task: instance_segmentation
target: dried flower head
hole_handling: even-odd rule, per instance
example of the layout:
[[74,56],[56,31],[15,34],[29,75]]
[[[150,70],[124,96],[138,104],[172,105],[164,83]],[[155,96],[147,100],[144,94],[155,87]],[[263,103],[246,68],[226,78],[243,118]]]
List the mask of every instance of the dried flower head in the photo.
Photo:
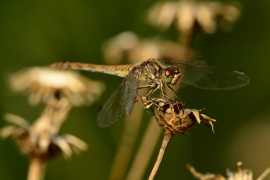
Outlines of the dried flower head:
[[217,28],[217,22],[223,30],[229,30],[232,28],[232,24],[237,21],[241,13],[241,8],[240,4],[236,2],[226,3],[215,1],[202,1],[186,0],[181,1],[165,1],[156,3],[148,12],[147,21],[154,26],[155,26],[162,30],[166,30],[171,24],[175,23],[178,30],[185,34],[187,34],[191,32],[197,23],[206,33],[214,33]]
[[189,114],[186,113],[184,109],[184,104],[180,102],[177,102],[173,104],[161,102],[159,104],[158,111],[157,109],[159,120],[159,124],[165,128],[166,130],[171,132],[171,134],[182,134],[188,132],[193,126],[196,122],[196,119],[192,118],[189,117]]
[[231,180],[252,180],[253,178],[253,174],[251,170],[249,169],[243,169],[241,168],[242,162],[238,162],[237,161],[236,166],[237,171],[235,172],[233,172],[229,170],[227,170],[227,176],[228,178],[226,179]]
[[[251,170],[247,169],[243,169],[241,168],[242,162],[237,162],[236,165],[237,171],[235,172],[233,172],[229,170],[227,170],[227,180],[253,180],[253,174]],[[203,174],[196,171],[194,167],[189,164],[188,163],[187,167],[190,171],[194,177],[200,180],[224,180],[226,179],[222,176],[217,174],[217,175],[209,173]],[[270,168],[267,168],[261,175],[257,180],[262,180],[269,174],[270,170]]]
[[62,98],[67,98],[73,105],[77,106],[85,104],[90,104],[98,98],[101,93],[104,89],[104,84],[100,82],[91,80],[82,76],[76,72],[66,71],[62,71],[49,68],[45,67],[34,67],[21,70],[13,74],[10,78],[10,84],[11,88],[14,92],[19,93],[23,92],[29,95],[29,99],[30,103],[34,105],[41,102],[49,103]]
[[57,134],[62,123],[66,117],[66,113],[61,113],[61,111],[53,111],[49,108],[45,108],[43,113],[32,125],[24,119],[16,115],[10,114],[5,114],[5,119],[12,124],[5,127],[0,130],[0,137],[5,138],[12,136],[16,141],[23,154],[27,155],[31,158],[38,158],[43,160],[50,159],[54,157],[62,151],[65,157],[69,158],[72,154],[72,150],[78,153],[82,151],[85,151],[88,147],[86,143],[74,136],[68,134],[60,136]]
[[192,165],[188,164],[187,167],[192,174],[196,179],[203,180],[227,180],[222,176],[217,174],[217,175],[209,173],[204,174],[197,172],[195,168]]
[[168,103],[160,102],[158,108],[158,114],[160,125],[162,126],[173,134],[182,134],[188,132],[193,126],[196,122],[200,124],[202,122],[206,125],[214,132],[213,126],[212,122],[216,122],[217,121],[201,113],[204,109],[199,110],[195,109],[189,110],[191,109],[184,109],[184,104],[176,101],[175,103]]
[[184,104],[181,102],[176,101],[174,102],[166,101],[162,99],[158,98],[147,99],[145,95],[140,97],[138,95],[137,100],[138,102],[139,100],[146,109],[150,108],[153,104],[158,107],[157,108],[157,115],[156,119],[157,119],[160,126],[164,127],[165,130],[171,132],[172,135],[179,134],[183,134],[189,131],[193,126],[196,122],[200,124],[202,122],[214,132],[214,128],[213,123],[217,121],[201,113],[205,110],[203,109],[198,110],[196,109],[184,109]]
[[122,60],[126,58],[130,60],[133,64],[134,63],[150,58],[149,57],[160,57],[159,50],[158,42],[145,39],[143,40],[138,37],[135,33],[128,31],[121,33],[114,37],[108,40],[103,46],[103,50],[105,58],[105,59],[111,63],[118,63]]
[[159,125],[165,129],[164,137],[162,143],[158,156],[154,166],[148,179],[153,180],[159,167],[167,146],[172,136],[186,133],[193,127],[196,122],[198,123],[202,122],[208,126],[213,132],[213,122],[217,120],[212,119],[205,115],[200,113],[204,110],[199,110],[193,109],[195,110],[184,109],[184,104],[180,102],[176,101],[166,101],[162,99],[158,98],[152,98],[150,99],[145,96],[138,97],[138,95],[136,100],[141,102],[145,109],[151,108],[153,113],[152,105],[155,105],[157,108],[155,115]]
[[[120,63],[120,61],[126,58],[132,63],[136,63],[149,58],[149,57],[160,58],[166,58],[182,60],[187,60],[182,58],[185,52],[186,48],[176,43],[168,41],[163,41],[159,39],[155,38],[151,39],[143,39],[139,37],[133,32],[123,32],[108,40],[103,46],[104,57],[109,63],[114,64]],[[191,52],[191,58],[194,54],[194,52]]]

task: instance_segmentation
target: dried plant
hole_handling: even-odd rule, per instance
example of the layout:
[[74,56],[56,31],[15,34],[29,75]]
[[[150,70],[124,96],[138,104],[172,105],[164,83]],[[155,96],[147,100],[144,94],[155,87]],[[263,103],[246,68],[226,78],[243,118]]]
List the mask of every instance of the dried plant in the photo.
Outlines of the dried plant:
[[[237,162],[236,165],[237,172],[233,172],[229,170],[227,170],[227,180],[253,180],[253,175],[252,170],[248,169],[243,169],[241,168],[242,162]],[[204,174],[197,172],[195,168],[189,164],[188,163],[187,167],[195,178],[201,180],[225,180],[226,178],[220,175],[217,175],[209,173]],[[260,176],[257,180],[263,180],[270,172],[270,168],[267,168]]]
[[[107,62],[111,64],[119,64],[122,60],[126,59],[133,63],[137,63],[143,61],[141,60],[149,59],[149,57],[174,59],[181,60],[187,60],[183,58],[186,48],[181,44],[170,41],[157,38],[152,38],[144,39],[139,37],[139,36],[132,32],[126,31],[128,32],[123,32],[108,40],[103,46],[104,57]],[[190,49],[190,57],[193,58],[198,54]]]
[[155,164],[149,177],[149,180],[153,180],[157,171],[162,159],[170,139],[173,135],[177,135],[187,133],[194,126],[196,122],[200,124],[201,122],[207,125],[214,133],[213,122],[217,121],[203,114],[202,113],[203,109],[199,110],[193,109],[192,110],[184,108],[184,104],[180,102],[176,101],[174,102],[170,101],[166,101],[162,99],[156,98],[148,99],[144,96],[140,97],[138,96],[136,101],[140,101],[145,108],[147,109],[151,108],[153,112],[152,106],[154,105],[157,107],[155,115],[157,120],[158,124],[165,129],[165,132],[162,144]]
[[217,175],[209,173],[204,174],[197,172],[195,168],[189,164],[188,163],[187,167],[194,177],[201,180],[224,180],[226,179],[222,176],[217,174]]
[[178,39],[183,48],[182,56],[178,58],[187,60],[191,59],[191,45],[196,32],[201,29],[205,32],[210,34],[215,32],[218,25],[225,31],[229,31],[232,29],[234,22],[236,22],[240,16],[241,12],[241,4],[234,1],[227,3],[220,2],[216,1],[206,1],[184,0],[178,1],[162,1],[158,2],[149,9],[147,15],[147,22],[151,25],[163,31],[167,30],[172,24],[175,24],[176,28],[179,32],[179,36]]
[[197,55],[190,47],[196,30],[201,29],[207,33],[214,33],[219,25],[222,30],[227,31],[231,30],[234,24],[239,18],[241,14],[241,3],[234,1],[227,3],[208,1],[204,1],[185,0],[181,1],[161,1],[156,3],[148,10],[147,17],[147,22],[152,25],[163,31],[167,30],[172,24],[175,24],[180,36],[179,41],[181,43],[176,43],[166,40],[162,40],[158,38],[141,38],[131,31],[123,32],[108,40],[102,47],[105,59],[110,63],[118,63],[123,59],[127,59],[133,63],[139,62],[150,57],[159,58],[168,58],[182,60],[188,60],[193,58]]
[[233,172],[229,170],[227,170],[227,174],[228,178],[226,179],[231,180],[252,180],[253,178],[253,174],[251,170],[249,169],[243,169],[241,168],[242,162],[238,162],[237,161],[236,166],[237,171],[235,172]]
[[17,143],[23,154],[28,156],[30,160],[28,175],[28,180],[34,180],[41,179],[41,176],[44,175],[44,167],[46,161],[57,156],[61,151],[66,158],[70,158],[73,152],[79,153],[86,150],[88,146],[85,142],[74,136],[69,134],[59,135],[59,130],[67,118],[69,112],[73,106],[86,105],[91,104],[95,99],[96,101],[104,88],[103,84],[99,82],[90,80],[74,72],[66,72],[55,70],[48,68],[35,67],[22,70],[13,74],[10,78],[10,88],[16,93],[24,93],[29,95],[29,102],[33,105],[40,103],[45,104],[45,107],[41,115],[31,124],[27,121],[19,116],[11,114],[6,114],[5,119],[12,124],[5,127],[0,130],[0,137],[5,138],[12,136]]
[[62,98],[67,98],[72,105],[76,106],[85,105],[89,105],[99,98],[101,93],[105,87],[103,83],[86,78],[75,72],[67,71],[62,71],[46,67],[33,67],[31,68],[23,69],[11,75],[10,80],[10,86],[12,90],[16,93],[26,93],[29,97],[29,102],[33,105],[43,102],[44,103],[48,103],[52,102],[57,101]]
[[[87,150],[87,144],[78,138],[72,135],[67,134],[62,136],[58,135],[57,131],[59,130],[61,124],[57,121],[63,122],[61,112],[55,111],[53,113],[51,109],[47,108],[43,113],[32,125],[26,120],[19,116],[11,114],[5,114],[5,120],[12,124],[1,129],[0,134],[1,138],[6,138],[12,136],[17,143],[23,154],[27,155],[32,159],[39,159],[43,161],[54,158],[57,155],[62,151],[65,157],[68,158],[72,155],[72,149],[77,153]],[[54,124],[58,124],[55,127]]]
[[[165,1],[156,3],[148,12],[147,21],[152,25],[157,27],[162,30],[167,30],[171,24],[175,23],[176,27],[181,33],[185,34],[189,34],[193,31],[196,24],[200,26],[206,33],[214,33],[217,28],[217,24],[219,23],[221,28],[225,30],[230,30],[234,22],[237,21],[241,13],[241,5],[237,2],[234,1],[229,3],[225,3],[216,1],[204,1],[186,0],[181,1]],[[216,20],[220,20],[219,22]]]
[[67,134],[63,135],[58,135],[58,131],[61,125],[64,121],[66,117],[66,111],[62,112],[58,110],[52,109],[50,107],[46,107],[42,114],[32,125],[27,121],[19,116],[11,114],[6,114],[5,119],[12,124],[5,127],[0,130],[0,137],[5,138],[12,136],[21,150],[21,152],[29,157],[30,161],[28,176],[29,180],[39,180],[44,173],[45,162],[50,159],[54,158],[62,151],[65,157],[69,158],[72,154],[72,150],[77,153],[87,150],[87,144],[78,138],[72,135]]

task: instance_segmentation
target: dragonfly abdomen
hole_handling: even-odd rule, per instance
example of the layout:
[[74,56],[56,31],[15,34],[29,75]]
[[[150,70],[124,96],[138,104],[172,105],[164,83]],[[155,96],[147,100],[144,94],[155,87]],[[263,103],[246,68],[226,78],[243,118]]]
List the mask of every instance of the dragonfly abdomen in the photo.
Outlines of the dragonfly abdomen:
[[52,67],[58,69],[65,69],[82,70],[87,71],[104,73],[118,76],[123,77],[125,77],[131,70],[133,66],[133,65],[128,64],[126,65],[99,65],[86,63],[72,62],[60,62],[52,64]]

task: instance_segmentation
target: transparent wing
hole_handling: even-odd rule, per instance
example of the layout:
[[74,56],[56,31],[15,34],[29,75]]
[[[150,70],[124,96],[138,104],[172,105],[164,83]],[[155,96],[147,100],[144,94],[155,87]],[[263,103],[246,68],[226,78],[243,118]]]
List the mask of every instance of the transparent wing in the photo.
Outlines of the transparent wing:
[[139,78],[138,80],[137,76],[135,67],[124,79],[118,87],[110,96],[106,101],[100,108],[97,119],[98,125],[102,127],[107,127],[114,123],[118,122],[121,119],[125,112],[128,114],[130,114],[133,108],[135,101],[136,96],[138,91],[137,88],[139,84]]
[[210,67],[205,64],[205,62],[200,60],[194,61],[183,62],[174,60],[157,60],[160,62],[164,65],[174,65],[178,67],[182,75],[180,81],[192,86],[203,89],[220,90],[225,90],[237,88],[247,85],[249,82],[249,77],[243,72],[235,70],[223,69],[222,68]]

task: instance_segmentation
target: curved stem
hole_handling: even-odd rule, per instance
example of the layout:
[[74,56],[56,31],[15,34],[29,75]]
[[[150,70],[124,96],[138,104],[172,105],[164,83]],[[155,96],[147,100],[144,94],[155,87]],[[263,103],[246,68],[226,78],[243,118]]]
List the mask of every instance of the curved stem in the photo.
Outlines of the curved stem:
[[167,146],[169,142],[169,141],[172,136],[171,132],[167,131],[165,131],[164,137],[162,143],[157,159],[150,175],[148,179],[149,180],[153,180],[156,173],[162,160],[164,154]]
[[42,159],[38,158],[32,158],[30,162],[29,168],[28,171],[28,175],[27,180],[41,180],[43,179],[44,171],[44,166],[43,168],[44,164],[42,163],[44,163]]

